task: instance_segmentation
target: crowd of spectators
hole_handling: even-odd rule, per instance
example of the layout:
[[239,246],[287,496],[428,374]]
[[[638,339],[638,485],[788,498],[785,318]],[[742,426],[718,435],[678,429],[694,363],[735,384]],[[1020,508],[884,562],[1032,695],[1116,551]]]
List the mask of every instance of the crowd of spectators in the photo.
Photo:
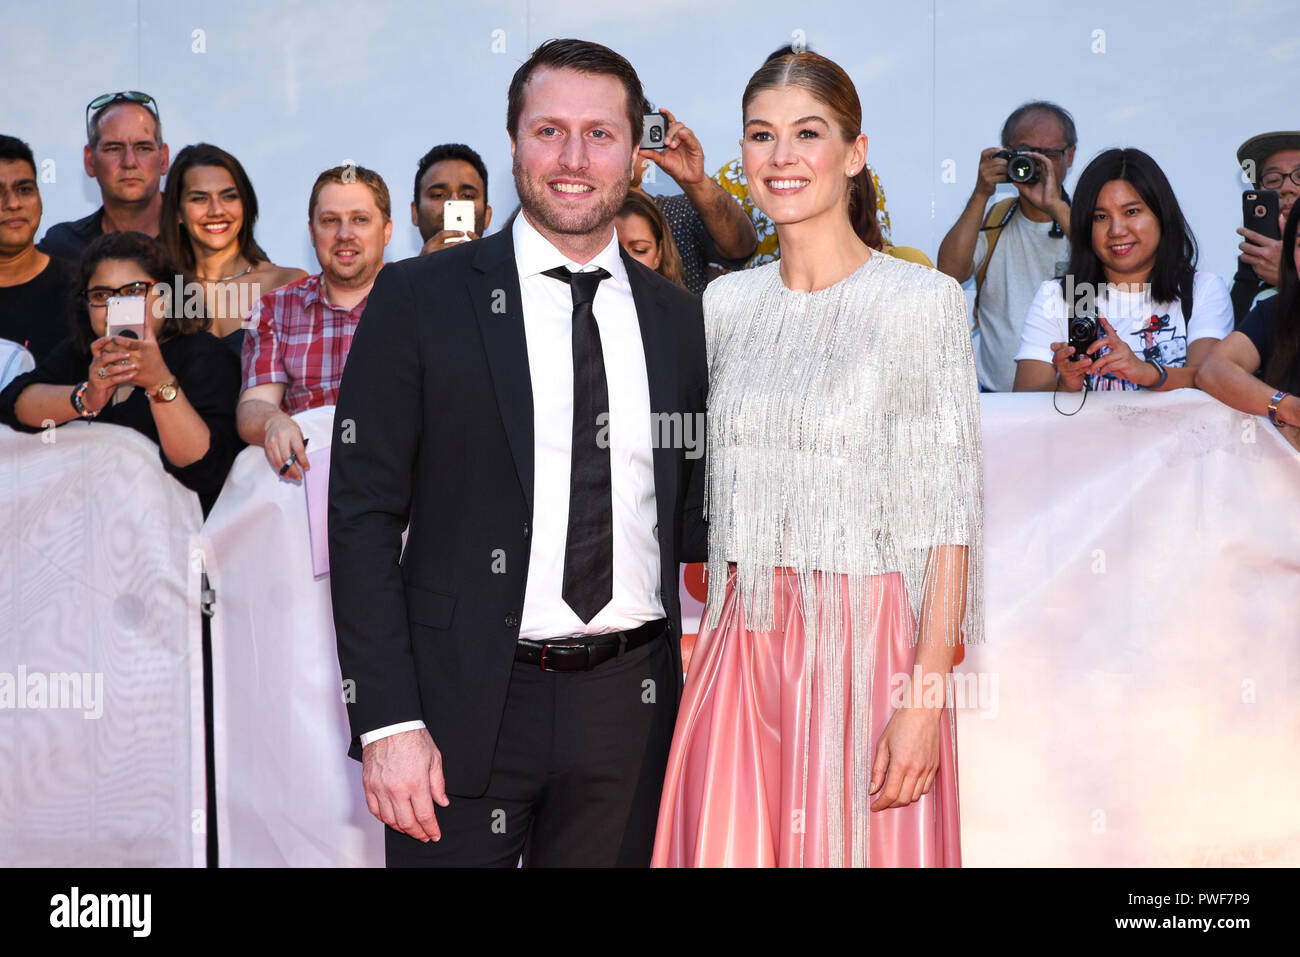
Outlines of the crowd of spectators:
[[[238,158],[212,143],[190,144],[171,158],[157,102],[145,92],[125,91],[96,96],[87,106],[84,169],[99,184],[101,206],[81,219],[52,225],[37,244],[43,213],[35,158],[25,141],[0,134],[0,419],[17,430],[35,430],[77,419],[126,425],[158,442],[164,466],[210,507],[242,445],[261,445],[271,468],[286,481],[300,481],[311,462],[294,414],[334,403],[350,345],[394,230],[390,194],[382,176],[359,165],[338,166],[320,173],[308,198],[308,229],[319,269],[276,265],[254,237],[259,200]],[[854,227],[871,248],[940,270],[976,288],[972,324],[978,380],[983,391],[1163,390],[1198,387],[1245,412],[1264,415],[1300,447],[1300,300],[1295,202],[1300,193],[1300,131],[1263,133],[1243,142],[1236,156],[1268,216],[1239,229],[1241,254],[1230,285],[1197,265],[1197,246],[1168,178],[1153,156],[1134,148],[1106,150],[1087,163],[1072,197],[1063,186],[1075,159],[1078,135],[1071,113],[1055,103],[1031,100],[1008,114],[997,144],[981,151],[971,197],[931,261],[920,249],[892,244],[879,178],[865,165],[855,182]],[[641,149],[616,226],[625,253],[697,295],[720,273],[768,262],[780,255],[773,231],[748,201],[746,183],[731,162],[710,178],[700,140],[678,116],[663,108],[663,148]],[[487,166],[471,146],[452,142],[432,147],[416,164],[410,215],[426,256],[481,237],[492,225]],[[107,334],[114,312],[143,297],[149,319],[136,337]],[[660,172],[678,191],[650,193]],[[443,214],[453,200],[468,208],[450,223]],[[1008,182],[1016,195],[995,195]]]

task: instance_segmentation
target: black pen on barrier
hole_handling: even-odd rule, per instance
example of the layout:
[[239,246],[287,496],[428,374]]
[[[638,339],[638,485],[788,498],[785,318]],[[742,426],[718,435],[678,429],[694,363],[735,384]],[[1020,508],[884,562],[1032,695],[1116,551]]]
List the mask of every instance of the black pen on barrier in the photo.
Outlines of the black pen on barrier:
[[[283,477],[287,472],[297,461],[297,456],[296,452],[292,452],[290,456],[280,469],[278,474]],[[305,450],[309,442],[309,438],[303,437],[303,446]]]

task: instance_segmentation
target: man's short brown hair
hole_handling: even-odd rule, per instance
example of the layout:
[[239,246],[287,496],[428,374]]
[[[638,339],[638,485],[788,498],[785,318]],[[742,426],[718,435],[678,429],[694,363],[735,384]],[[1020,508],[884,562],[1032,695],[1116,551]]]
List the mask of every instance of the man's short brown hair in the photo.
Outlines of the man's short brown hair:
[[383,214],[386,222],[391,220],[391,201],[389,191],[383,178],[376,172],[367,168],[348,164],[325,170],[317,177],[311,192],[309,202],[309,222],[313,219],[319,195],[324,186],[331,183],[343,185],[360,182],[369,188],[379,209]]
[[644,95],[641,82],[630,62],[610,48],[596,43],[574,39],[553,39],[543,42],[518,69],[511,80],[508,95],[507,130],[512,139],[516,138],[517,127],[523,106],[524,88],[534,71],[540,68],[567,69],[586,74],[614,76],[623,84],[626,95],[626,108],[634,143],[639,145],[642,136]]

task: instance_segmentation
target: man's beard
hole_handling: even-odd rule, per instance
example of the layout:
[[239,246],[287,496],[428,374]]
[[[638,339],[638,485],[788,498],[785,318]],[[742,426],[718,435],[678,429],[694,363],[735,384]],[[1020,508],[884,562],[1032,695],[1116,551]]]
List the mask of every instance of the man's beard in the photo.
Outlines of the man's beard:
[[[517,192],[522,209],[532,221],[549,231],[558,234],[585,235],[602,230],[612,222],[626,199],[628,184],[623,182],[618,194],[608,195],[585,210],[558,210],[551,204],[554,193],[544,181],[539,183],[528,179],[516,155],[512,168]],[[598,185],[595,192],[601,192]]]

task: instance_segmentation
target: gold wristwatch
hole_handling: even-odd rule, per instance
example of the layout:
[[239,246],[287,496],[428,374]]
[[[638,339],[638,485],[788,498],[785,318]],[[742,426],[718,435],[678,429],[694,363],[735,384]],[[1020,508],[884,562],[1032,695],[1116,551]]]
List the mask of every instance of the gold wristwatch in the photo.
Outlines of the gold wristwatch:
[[149,395],[152,402],[170,402],[174,400],[179,393],[178,383],[174,379],[160,385]]

